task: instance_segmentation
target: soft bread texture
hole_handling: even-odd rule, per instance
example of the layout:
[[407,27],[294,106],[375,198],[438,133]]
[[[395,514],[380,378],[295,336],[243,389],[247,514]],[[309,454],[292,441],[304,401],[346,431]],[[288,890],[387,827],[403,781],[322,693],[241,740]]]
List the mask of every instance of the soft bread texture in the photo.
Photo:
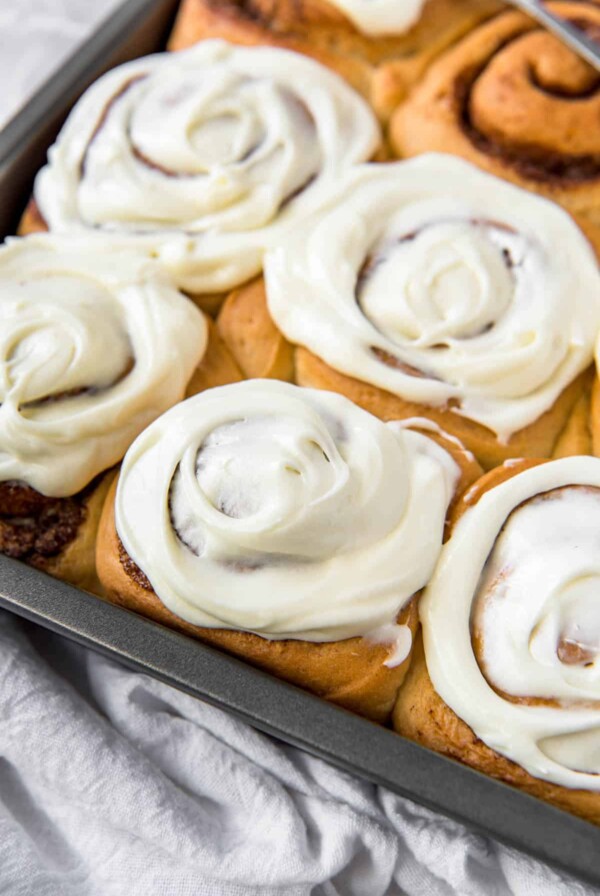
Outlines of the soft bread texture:
[[[597,73],[556,39],[520,12],[508,11],[472,31],[436,60],[406,102],[402,103],[391,118],[390,139],[396,156],[405,157],[436,150],[453,153],[496,175],[555,200],[568,210],[599,222],[600,170],[597,159],[600,147],[596,124],[600,108],[597,90]],[[550,2],[550,10],[585,27],[591,37],[600,35],[600,5],[594,0],[580,2]]]
[[96,574],[95,553],[97,533],[103,506],[112,483],[115,477],[115,471],[107,471],[99,480],[83,501],[83,518],[74,538],[57,554],[35,564],[38,568],[54,577],[70,583],[84,590],[101,594],[101,587]]
[[[393,726],[398,733],[427,747],[450,757],[511,785],[516,786],[537,797],[591,821],[600,824],[600,794],[582,790],[569,789],[535,778],[518,765],[497,753],[480,740],[467,725],[449,708],[435,691],[428,673],[422,639],[419,634],[413,654],[413,660],[393,711]],[[521,472],[544,461],[526,460],[492,470],[475,483],[457,504],[452,515],[451,526],[488,491]],[[531,702],[522,697],[522,702]]]
[[369,100],[380,117],[385,119],[411,86],[420,76],[432,59],[478,23],[499,11],[503,7],[495,0],[427,0],[419,21],[405,33],[374,38],[360,32],[334,5],[323,0],[188,0],[183,0],[169,43],[170,50],[181,50],[205,38],[220,37],[241,44],[268,44],[287,48],[309,55],[336,71]]
[[[500,442],[494,433],[483,426],[457,414],[450,409],[436,408],[412,403],[390,393],[340,373],[303,347],[293,347],[293,364],[289,365],[290,347],[269,316],[263,280],[259,280],[232,293],[225,302],[217,322],[218,328],[229,349],[246,376],[273,376],[292,380],[301,386],[324,389],[341,393],[366,410],[386,421],[419,417],[429,418],[444,431],[456,437],[474,454],[485,469],[489,469],[513,457],[551,457],[557,449],[562,455],[579,453],[586,436],[588,425],[585,403],[578,405],[589,389],[591,373],[585,373],[573,381],[563,392],[552,408],[527,427],[514,434],[507,443]],[[284,370],[275,360],[286,358]],[[576,404],[580,410],[574,415]]]
[[[269,640],[252,633],[195,626],[174,615],[158,598],[145,578],[127,556],[116,531],[114,514],[115,482],[106,500],[98,532],[97,551],[98,571],[107,599],[227,651],[289,682],[300,686],[330,701],[378,722],[387,721],[410,662],[410,656],[399,665],[391,668],[383,665],[390,654],[391,645],[372,642],[364,638],[353,638],[335,642],[317,643],[298,640]],[[475,460],[454,444],[434,435],[434,439],[448,451],[460,468],[461,478],[457,488],[457,494],[475,480],[482,470]],[[414,634],[417,626],[416,596],[399,614],[398,623],[408,625]]]

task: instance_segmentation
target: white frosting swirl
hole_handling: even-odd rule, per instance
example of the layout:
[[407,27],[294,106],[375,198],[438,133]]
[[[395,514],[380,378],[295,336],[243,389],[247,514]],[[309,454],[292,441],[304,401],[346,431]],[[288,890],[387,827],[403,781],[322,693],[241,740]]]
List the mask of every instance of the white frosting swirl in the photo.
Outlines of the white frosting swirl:
[[[600,460],[589,456],[556,460],[524,471],[484,494],[458,521],[420,605],[427,665],[434,688],[444,701],[488,745],[537,777],[568,787],[600,791]],[[553,701],[550,705],[513,703],[503,694]],[[482,644],[481,668],[473,651],[472,636]]]
[[133,444],[123,462],[116,499],[116,528],[127,552],[147,576],[160,600],[176,615],[196,625],[252,631],[265,637],[326,641],[361,635],[395,622],[399,610],[428,580],[441,547],[445,515],[459,471],[451,457],[427,437],[378,420],[339,395],[306,389],[271,380],[252,380],[204,392],[174,407],[149,427]]
[[150,422],[183,396],[189,379],[204,353],[207,337],[206,321],[196,307],[176,290],[160,265],[115,243],[92,243],[84,238],[32,236],[0,246],[0,481],[22,481],[45,495],[61,497],[77,493],[99,473],[119,461],[134,438]]
[[363,165],[346,175],[327,205],[307,221],[290,230],[265,260],[268,305],[275,322],[291,342],[304,345],[334,368],[417,403],[441,407],[452,401],[455,411],[492,429],[502,440],[531,423],[552,406],[565,387],[590,364],[600,321],[600,274],[590,244],[565,211],[554,204],[482,172],[470,164],[449,156],[433,154],[389,165]]
[[159,54],[126,64],[101,77],[77,103],[49,154],[49,162],[36,179],[35,198],[51,231],[107,231],[129,236],[155,254],[169,268],[179,286],[194,293],[221,291],[243,282],[260,271],[265,248],[273,243],[283,228],[318,207],[325,185],[338,173],[372,155],[380,141],[377,123],[366,102],[331,71],[302,55],[274,48],[233,46],[221,41],[204,41],[184,52]]
[[427,0],[329,0],[330,4],[344,13],[352,22],[358,30],[373,37],[405,33],[416,24],[421,16],[424,7]]

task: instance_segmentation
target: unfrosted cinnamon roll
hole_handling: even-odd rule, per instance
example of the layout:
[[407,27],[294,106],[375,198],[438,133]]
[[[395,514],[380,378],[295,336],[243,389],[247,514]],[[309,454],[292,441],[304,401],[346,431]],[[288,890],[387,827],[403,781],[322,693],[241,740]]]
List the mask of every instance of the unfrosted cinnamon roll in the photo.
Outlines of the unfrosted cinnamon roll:
[[408,665],[416,619],[415,596],[430,576],[442,543],[446,510],[456,492],[477,475],[477,466],[460,445],[395,424],[385,425],[341,396],[269,380],[253,380],[205,392],[171,409],[141,434],[126,454],[118,481],[106,503],[99,532],[97,555],[99,576],[110,599],[245,658],[259,666],[345,706],[380,720],[388,715]]
[[[595,222],[600,223],[600,133],[597,125],[600,114],[600,75],[554,37],[523,14],[509,11],[475,29],[436,61],[405,103],[401,104],[391,121],[391,139],[398,156],[411,156],[430,151],[451,152],[473,162],[480,167],[555,200],[573,213],[586,215]],[[574,22],[593,38],[600,39],[600,4],[583,0],[579,2],[550,2],[548,7],[567,20]]]
[[265,285],[257,282],[234,293],[225,304],[217,325],[247,376],[288,376],[300,385],[337,390],[385,420],[425,415],[464,443],[486,468],[516,456],[550,456],[587,385],[600,318],[600,275],[591,245],[566,213],[556,205],[496,179],[451,156],[431,155],[399,164],[361,166],[344,178],[329,202],[314,216],[288,232],[265,260]]
[[600,579],[600,460],[589,457],[572,457],[544,463],[524,462],[492,471],[475,484],[459,503],[450,538],[419,607],[424,637],[394,711],[394,723],[398,732],[586,818],[600,824],[600,618],[598,594]]
[[79,100],[49,153],[48,163],[35,180],[35,201],[22,224],[23,233],[45,226],[60,233],[113,234],[162,261],[179,287],[195,297],[206,310],[216,306],[223,292],[259,273],[264,252],[287,226],[317,208],[328,181],[355,163],[370,158],[379,144],[379,129],[367,104],[334,73],[301,55],[266,47],[237,48],[222,41],[207,41],[181,54],[165,53],[130,62],[101,77]]
[[356,0],[183,0],[169,45],[171,49],[180,50],[202,39],[218,37],[242,44],[270,44],[284,47],[310,55],[339,73],[369,99],[380,116],[385,118],[434,57],[473,27],[503,7],[495,0]]
[[[81,238],[60,239],[52,236],[32,236],[0,246],[0,551],[87,588],[94,586],[94,538],[112,467],[120,461],[131,442],[144,427],[183,396],[191,379],[199,389],[208,370],[200,364],[207,348],[207,325],[201,312],[176,290],[159,265],[114,243],[100,245]],[[218,341],[210,354],[219,355]]]

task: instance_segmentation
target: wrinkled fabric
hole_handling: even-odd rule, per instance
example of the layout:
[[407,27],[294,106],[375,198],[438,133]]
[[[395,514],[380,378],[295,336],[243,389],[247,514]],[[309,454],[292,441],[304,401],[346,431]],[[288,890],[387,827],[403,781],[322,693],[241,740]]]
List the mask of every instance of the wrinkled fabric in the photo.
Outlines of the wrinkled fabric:
[[224,713],[152,679],[6,614],[0,613],[0,893],[45,896],[157,896],[168,893],[199,896],[336,896],[424,896],[505,896],[587,896],[594,891],[431,812],[257,732]]
[[77,47],[122,0],[0,0],[0,128],[4,125],[8,120]]

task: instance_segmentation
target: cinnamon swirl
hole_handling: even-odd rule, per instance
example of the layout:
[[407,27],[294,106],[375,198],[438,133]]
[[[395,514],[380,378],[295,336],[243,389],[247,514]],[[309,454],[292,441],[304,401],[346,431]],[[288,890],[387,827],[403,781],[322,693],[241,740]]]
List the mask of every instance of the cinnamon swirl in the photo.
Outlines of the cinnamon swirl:
[[48,235],[10,241],[0,249],[0,551],[88,588],[94,583],[94,539],[104,498],[112,477],[105,472],[118,463],[137,434],[164,410],[183,397],[190,378],[207,375],[197,368],[206,350],[207,328],[203,315],[175,289],[160,266],[118,244],[101,244],[80,238],[59,239]]
[[268,47],[237,47],[221,41],[206,41],[185,52],[160,54],[125,64],[104,75],[78,100],[35,183],[35,203],[23,223],[22,232],[40,228],[40,218],[52,232],[115,235],[163,262],[177,284],[209,310],[217,305],[223,293],[260,272],[264,252],[286,227],[318,207],[326,185],[343,170],[371,157],[379,143],[378,125],[366,103],[334,73],[299,54]]
[[[218,318],[220,331],[246,375],[288,376],[301,385],[337,390],[382,418],[429,417],[464,443],[486,468],[515,456],[551,456],[587,384],[600,320],[600,279],[596,258],[585,236],[560,207],[499,180],[452,156],[430,155],[398,164],[359,166],[345,178],[320,212],[288,232],[265,260],[265,287],[257,283],[233,293]],[[252,345],[245,339],[249,330],[256,336]]]
[[440,438],[379,421],[339,395],[303,389],[274,380],[251,380],[202,393],[169,410],[138,437],[125,457],[118,481],[105,505],[97,545],[98,572],[109,599],[238,654],[261,667],[358,712],[383,720],[389,713],[409,661],[416,615],[415,596],[430,576],[442,543],[446,510],[456,492],[477,474],[477,466],[462,448]]
[[[555,200],[571,212],[584,215],[600,224],[600,134],[597,123],[600,115],[600,75],[555,38],[523,14],[509,11],[475,29],[436,61],[405,103],[401,104],[391,121],[391,139],[398,156],[411,156],[430,151],[451,152],[477,164],[481,168]],[[550,2],[549,8],[586,31],[591,37],[600,39],[600,7],[597,2]]]
[[288,48],[313,57],[339,73],[367,98],[382,118],[386,117],[435,56],[477,24],[503,7],[495,0],[340,0],[204,0],[183,0],[169,46],[177,51],[206,38],[222,38],[243,44],[269,44]]
[[600,698],[598,668],[600,653],[600,615],[598,610],[600,507],[600,460],[589,457],[572,457],[544,463],[526,462],[492,471],[471,489],[459,504],[450,539],[419,607],[424,638],[394,711],[394,725],[400,733],[600,824]]

